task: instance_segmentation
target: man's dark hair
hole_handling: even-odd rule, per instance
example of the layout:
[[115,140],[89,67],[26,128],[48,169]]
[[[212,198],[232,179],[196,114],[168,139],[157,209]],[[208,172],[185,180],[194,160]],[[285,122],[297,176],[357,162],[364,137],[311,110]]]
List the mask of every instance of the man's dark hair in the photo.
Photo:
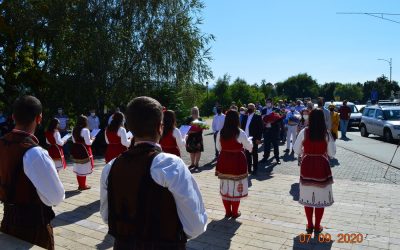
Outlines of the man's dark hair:
[[42,105],[41,103],[36,97],[28,95],[26,95],[19,98],[14,102],[13,107],[13,115],[16,123],[21,125],[25,125],[25,126],[29,125],[34,121],[36,117],[42,113]]
[[270,98],[266,98],[266,102],[271,102],[272,104],[272,99]]
[[162,107],[160,103],[156,100],[152,98],[146,96],[142,96],[133,99],[128,103],[126,112],[127,124],[128,129],[133,132],[136,136],[141,138],[146,137],[154,138],[157,134],[158,127],[162,121],[163,117]]
[[324,98],[322,97],[318,97],[318,102],[317,103],[319,107],[325,106],[324,105]]

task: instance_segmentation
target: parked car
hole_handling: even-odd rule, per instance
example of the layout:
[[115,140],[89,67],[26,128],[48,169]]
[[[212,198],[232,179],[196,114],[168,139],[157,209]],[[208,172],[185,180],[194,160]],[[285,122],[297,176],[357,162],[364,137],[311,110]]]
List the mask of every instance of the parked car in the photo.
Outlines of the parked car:
[[[351,110],[350,121],[349,119],[348,127],[359,127],[359,126],[361,119],[362,114],[360,113],[355,104],[351,102],[347,102],[347,106],[349,106]],[[333,102],[333,105],[334,104],[336,108],[335,111],[338,112],[338,111],[343,104],[342,102]],[[328,108],[329,106],[332,102],[325,102],[325,108],[329,109]]]
[[385,141],[390,142],[394,139],[400,139],[400,106],[380,106],[376,105],[374,106],[369,106],[365,107],[362,117],[360,125],[360,130],[361,136],[366,137],[370,134],[373,134],[384,137]]

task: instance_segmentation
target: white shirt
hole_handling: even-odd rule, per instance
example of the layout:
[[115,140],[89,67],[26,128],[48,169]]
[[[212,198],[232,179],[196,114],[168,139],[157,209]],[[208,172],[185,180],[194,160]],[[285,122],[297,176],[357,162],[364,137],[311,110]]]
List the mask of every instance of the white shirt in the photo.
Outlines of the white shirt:
[[[89,146],[92,145],[92,144],[94,140],[91,139],[90,133],[89,129],[85,128],[84,127],[81,131],[80,135],[84,138],[85,144]],[[73,136],[72,135],[72,140],[75,144],[75,140]]]
[[186,142],[184,138],[183,138],[179,129],[178,128],[174,128],[173,133],[173,137],[175,137],[176,142],[180,150],[180,152],[183,152],[186,148]]
[[55,167],[54,162],[46,150],[40,147],[34,147],[26,152],[23,157],[23,168],[25,174],[33,184],[40,199],[45,205],[50,206],[54,206],[60,204],[64,200],[65,196],[65,191],[63,186],[60,180]]
[[88,124],[89,130],[99,129],[100,123],[99,118],[96,116],[92,117],[94,116],[89,116],[88,119]]
[[254,113],[253,113],[249,115],[248,114],[247,122],[245,128],[245,132],[247,136],[250,136],[249,131],[249,126],[254,115]]
[[[203,233],[207,227],[207,216],[200,191],[194,178],[182,160],[178,157],[174,155],[165,153],[160,153],[153,160],[150,170],[152,179],[159,185],[167,188],[173,195],[176,205],[178,215],[183,227],[184,231],[189,238],[194,238]],[[107,185],[108,176],[114,160],[112,160],[103,169],[100,182],[100,213],[104,222],[108,224],[108,208]]]
[[225,119],[225,115],[223,114],[219,114],[221,115],[215,115],[213,119],[212,126],[212,130],[215,132],[213,133],[220,131],[223,127]]
[[[244,149],[249,150],[247,151],[252,152],[253,146],[252,140],[250,139],[249,138],[246,134],[241,128],[240,131],[239,135],[237,139],[238,142],[242,144]],[[222,147],[220,141],[220,131],[217,135],[216,144],[217,150],[220,151],[222,150]]]
[[[121,144],[129,148],[131,144],[131,139],[128,139],[127,133],[125,128],[124,127],[120,127],[117,132],[117,134],[121,139]],[[108,145],[109,143],[107,136],[107,130],[105,133],[105,140]]]
[[108,125],[110,125],[112,121],[113,117],[113,113],[112,116],[111,114],[108,120]]
[[[55,139],[57,145],[59,146],[63,146],[65,143],[64,139],[63,141],[62,139],[59,131],[55,131],[53,135]],[[46,143],[49,144],[50,144],[48,140],[47,139],[46,137]]]
[[[301,130],[297,136],[295,143],[293,147],[294,152],[298,155],[302,155],[303,153],[303,142],[305,135],[305,129],[307,128],[305,128]],[[327,143],[328,141],[327,149],[327,153],[329,157],[334,157],[334,156],[336,153],[336,145],[334,140],[330,133],[328,133],[328,134],[326,137]]]

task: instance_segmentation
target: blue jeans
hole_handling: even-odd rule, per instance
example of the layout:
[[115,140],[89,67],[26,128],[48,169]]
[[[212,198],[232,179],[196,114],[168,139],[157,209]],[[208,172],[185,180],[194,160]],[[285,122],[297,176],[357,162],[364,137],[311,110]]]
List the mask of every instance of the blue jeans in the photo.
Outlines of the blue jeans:
[[348,125],[349,121],[349,120],[340,119],[340,126],[341,134],[341,138],[347,138],[346,135]]

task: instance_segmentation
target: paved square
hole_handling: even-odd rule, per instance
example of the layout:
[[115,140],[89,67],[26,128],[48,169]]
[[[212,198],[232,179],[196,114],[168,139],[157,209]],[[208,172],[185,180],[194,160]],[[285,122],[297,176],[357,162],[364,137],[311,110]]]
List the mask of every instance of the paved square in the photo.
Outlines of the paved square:
[[[299,169],[295,155],[282,155],[282,165],[275,165],[269,161],[261,163],[259,175],[249,177],[249,197],[241,201],[240,209],[243,215],[236,220],[224,219],[224,209],[219,194],[219,181],[214,175],[213,147],[212,135],[206,132],[204,137],[206,151],[203,156],[201,171],[193,173],[200,187],[209,217],[208,229],[204,234],[188,243],[188,249],[400,249],[400,187],[396,182],[399,178],[399,171],[390,170],[388,179],[383,178],[386,165],[338,147],[336,160],[333,161],[333,171],[335,183],[333,189],[335,202],[333,206],[326,209],[322,223],[326,228],[325,232],[331,235],[332,241],[323,243],[313,238],[307,243],[304,236],[306,220],[302,206],[297,203],[298,195],[298,175]],[[55,235],[56,249],[110,249],[113,245],[113,238],[107,235],[107,225],[103,224],[99,212],[99,180],[104,163],[102,159],[97,159],[94,173],[87,179],[93,189],[78,193],[76,179],[71,167],[60,173],[66,192],[66,200],[55,208],[57,216],[53,222]],[[340,243],[337,236],[341,234],[362,234],[364,240],[360,243]],[[5,235],[0,235],[0,245],[7,244],[14,246],[21,246],[22,250],[27,246],[10,241]],[[184,158],[188,164],[187,154]],[[260,160],[262,154],[260,149]]]

